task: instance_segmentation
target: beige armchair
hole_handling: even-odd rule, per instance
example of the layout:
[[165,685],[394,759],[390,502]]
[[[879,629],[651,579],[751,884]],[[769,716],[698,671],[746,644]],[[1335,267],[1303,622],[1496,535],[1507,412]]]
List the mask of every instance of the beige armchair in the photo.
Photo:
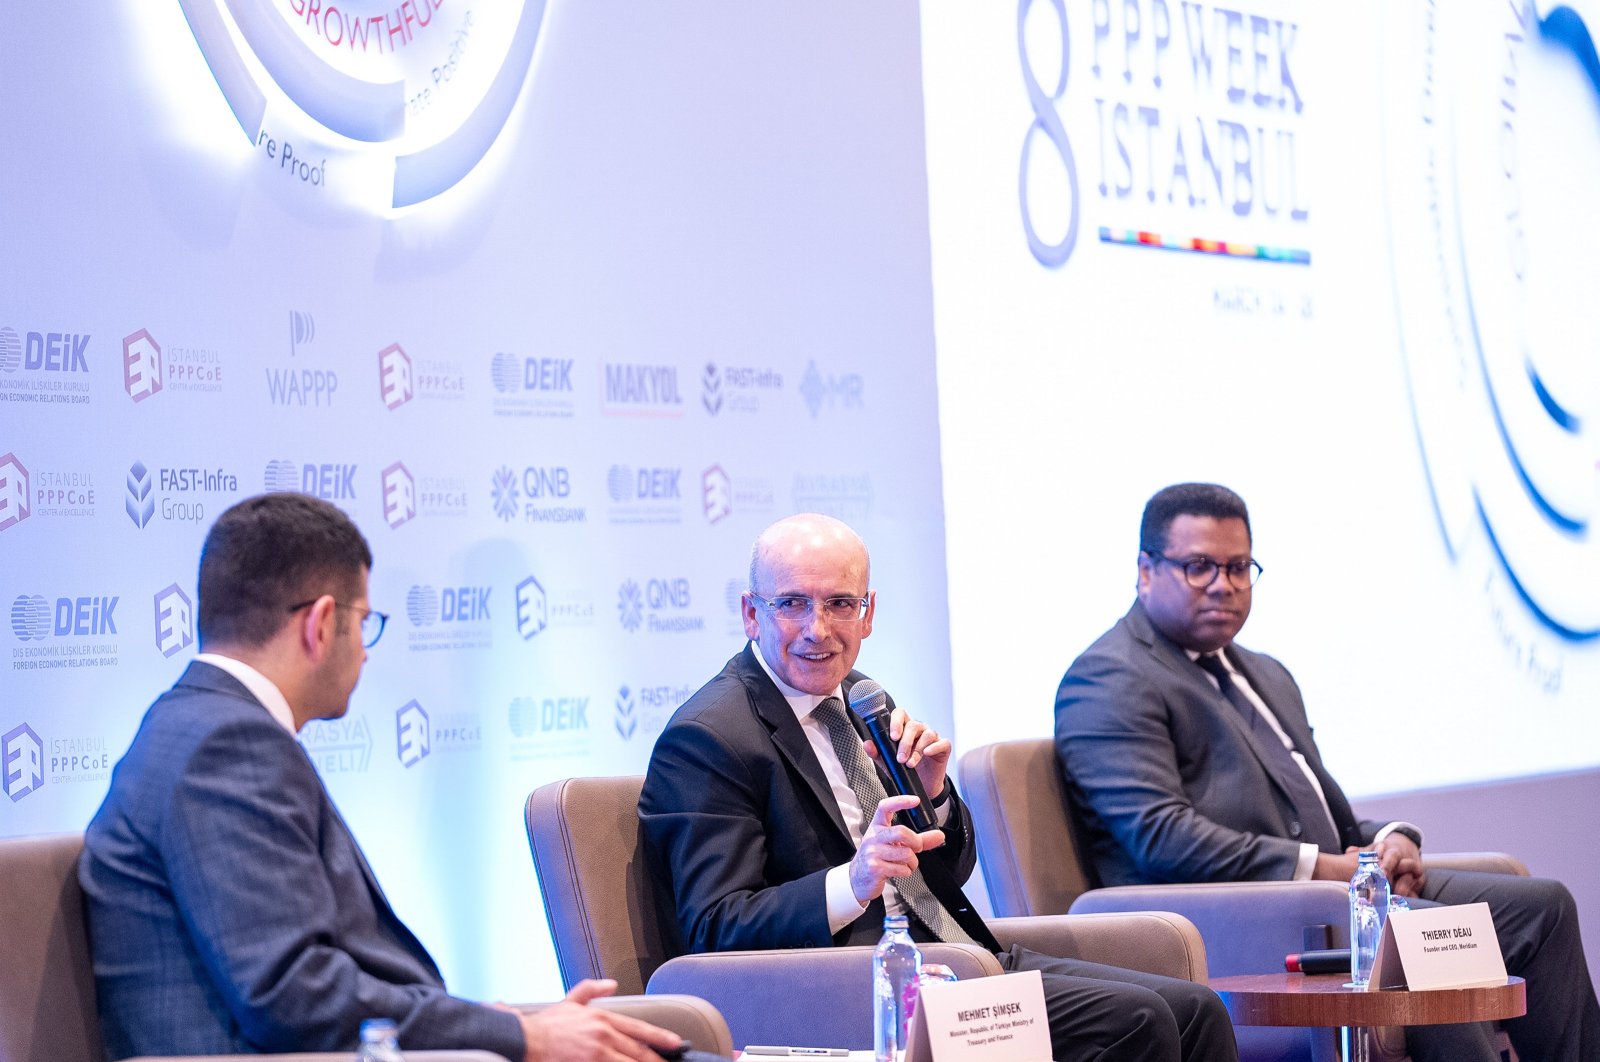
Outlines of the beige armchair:
[[[104,1062],[105,1054],[98,1017],[92,962],[76,868],[83,845],[81,833],[0,841],[0,1062]],[[598,1003],[671,1029],[702,1048],[726,1055],[731,1051],[725,1023],[705,1001],[658,995],[647,999],[612,998]],[[407,1062],[505,1062],[499,1055],[483,1051],[407,1051]],[[350,1062],[352,1053],[306,1053],[273,1056],[286,1062]],[[253,1058],[259,1056],[208,1056],[204,1062],[233,1058]]]
[[[969,750],[958,763],[962,792],[974,817],[981,863],[994,912],[1009,915],[1159,910],[1180,913],[1197,926],[1206,945],[1211,975],[1282,972],[1284,955],[1309,947],[1348,947],[1348,888],[1336,881],[1204,883],[1097,888],[1090,871],[1079,858],[1053,742],[1046,738],[993,744]],[[1330,1031],[1242,1028],[1237,1030],[1243,1059],[1331,1057]],[[1503,853],[1454,853],[1425,856],[1426,866],[1529,874],[1523,863]],[[1307,944],[1307,931],[1328,939]],[[1385,1036],[1385,1046],[1394,1047],[1396,1037]]]
[[[569,986],[586,977],[615,977],[622,992],[686,992],[709,1000],[726,1018],[736,1046],[769,1043],[861,1049],[871,1047],[870,949],[833,947],[684,955],[677,941],[671,898],[660,894],[645,861],[637,809],[642,776],[571,779],[545,784],[529,796],[525,810],[530,846],[564,982]],[[1019,941],[1036,950],[1204,982],[1207,974],[1204,950],[1193,926],[1180,915],[1145,913],[995,920],[989,925],[1003,946]],[[922,947],[925,960],[949,965],[962,979],[1001,973],[995,955],[971,945],[933,944]]]

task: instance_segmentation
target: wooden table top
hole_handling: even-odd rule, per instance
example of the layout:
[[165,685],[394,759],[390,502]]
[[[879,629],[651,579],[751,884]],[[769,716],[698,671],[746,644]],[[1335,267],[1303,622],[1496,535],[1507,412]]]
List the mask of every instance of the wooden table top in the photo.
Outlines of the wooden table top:
[[1497,1020],[1521,1016],[1527,1011],[1524,979],[1510,976],[1504,984],[1486,987],[1369,991],[1347,988],[1345,975],[1335,974],[1309,976],[1295,972],[1213,978],[1208,984],[1221,997],[1236,1025],[1307,1027],[1424,1025]]

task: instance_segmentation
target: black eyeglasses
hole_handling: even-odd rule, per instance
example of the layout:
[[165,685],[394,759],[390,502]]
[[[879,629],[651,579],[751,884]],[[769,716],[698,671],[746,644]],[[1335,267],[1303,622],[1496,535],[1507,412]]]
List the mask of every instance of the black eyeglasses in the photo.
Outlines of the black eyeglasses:
[[747,591],[749,597],[780,618],[789,621],[802,621],[812,614],[813,610],[820,607],[821,614],[830,621],[842,623],[855,622],[864,618],[869,601],[867,597],[833,596],[818,600],[799,595],[781,595],[769,600],[751,591]]
[[1228,582],[1234,589],[1241,590],[1252,588],[1263,572],[1262,566],[1253,559],[1223,563],[1204,556],[1185,559],[1179,559],[1149,550],[1141,550],[1145,554],[1159,562],[1163,561],[1182,568],[1187,582],[1194,589],[1205,589],[1211,586],[1220,572],[1226,572]]
[[[346,608],[361,614],[360,627],[364,648],[372,648],[381,637],[389,617],[385,613],[335,601],[335,607]],[[315,604],[320,598],[306,601],[290,607],[287,611],[291,613],[307,608]]]

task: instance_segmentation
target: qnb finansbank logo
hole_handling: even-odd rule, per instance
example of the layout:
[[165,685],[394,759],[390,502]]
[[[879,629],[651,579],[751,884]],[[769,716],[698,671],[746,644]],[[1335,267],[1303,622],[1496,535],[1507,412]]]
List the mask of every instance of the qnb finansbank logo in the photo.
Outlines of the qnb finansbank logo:
[[45,781],[44,746],[37,733],[25,721],[0,736],[0,781],[6,794],[12,802],[17,802],[42,787]]
[[1600,437],[1591,310],[1573,285],[1600,267],[1600,220],[1588,201],[1600,164],[1600,142],[1573,133],[1580,114],[1588,122],[1600,106],[1600,71],[1594,67],[1593,8],[1540,3],[1499,7],[1493,20],[1446,5],[1400,21],[1398,35],[1385,41],[1385,130],[1388,224],[1401,337],[1415,425],[1444,547],[1466,586],[1477,589],[1509,668],[1547,696],[1560,694],[1569,657],[1600,644]]
[[23,336],[10,326],[0,326],[0,402],[42,404],[87,404],[91,401],[87,349],[91,336],[87,333],[27,331]]
[[498,351],[491,359],[490,374],[494,388],[493,413],[500,417],[568,419],[577,415],[573,372],[574,358],[524,356]]
[[642,630],[652,634],[681,634],[705,631],[704,617],[692,612],[691,590],[688,578],[647,578],[642,584],[633,578],[625,579],[619,586],[617,599],[618,621],[624,631],[633,632]]
[[140,403],[163,391],[163,367],[161,347],[146,329],[142,328],[123,339],[123,388],[135,404]]
[[410,586],[406,596],[406,612],[411,628],[407,632],[407,645],[410,650],[420,652],[484,649],[492,647],[491,588],[487,586],[453,585],[437,588],[429,583]]
[[170,658],[194,644],[194,619],[192,602],[185,592],[175,583],[154,594],[155,644],[164,657]]
[[476,168],[501,132],[524,85],[545,9],[544,0],[519,0],[462,9],[438,0],[413,0],[389,5],[320,4],[313,0],[195,0],[184,7],[187,21],[221,91],[255,151],[262,181],[282,195],[376,212],[414,206],[450,190]]
[[684,412],[684,403],[679,384],[678,369],[676,365],[606,362],[601,365],[602,413],[614,416],[681,417]]
[[12,648],[12,670],[84,669],[117,666],[120,660],[116,611],[121,597],[114,595],[60,596],[52,600],[42,595],[23,593],[13,600],[10,613],[11,632],[23,645]]
[[681,523],[683,518],[682,469],[670,467],[640,467],[618,464],[608,468],[606,480],[607,493],[611,502],[607,514],[609,522],[615,525],[656,525]]
[[542,466],[528,465],[519,471],[509,466],[502,466],[493,473],[491,480],[491,499],[495,515],[507,522],[520,520],[525,523],[587,523],[587,510],[585,506],[571,504],[573,490],[571,470],[566,466]]

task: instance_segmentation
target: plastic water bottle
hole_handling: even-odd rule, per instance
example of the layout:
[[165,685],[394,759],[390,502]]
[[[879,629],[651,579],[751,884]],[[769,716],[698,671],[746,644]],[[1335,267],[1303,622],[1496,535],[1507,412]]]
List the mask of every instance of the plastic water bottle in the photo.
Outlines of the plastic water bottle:
[[899,915],[885,917],[883,934],[876,948],[873,961],[874,1017],[874,1062],[901,1062],[905,1055],[907,1027],[918,996],[921,971],[921,953],[909,933],[907,916]]
[[1350,907],[1351,981],[1354,987],[1365,988],[1370,980],[1383,925],[1387,917],[1390,900],[1390,885],[1379,863],[1377,852],[1365,851],[1358,854],[1358,865],[1349,885]]
[[360,1025],[360,1041],[359,1062],[403,1062],[403,1057],[398,1043],[396,1026],[392,1020],[384,1018],[365,1019]]

